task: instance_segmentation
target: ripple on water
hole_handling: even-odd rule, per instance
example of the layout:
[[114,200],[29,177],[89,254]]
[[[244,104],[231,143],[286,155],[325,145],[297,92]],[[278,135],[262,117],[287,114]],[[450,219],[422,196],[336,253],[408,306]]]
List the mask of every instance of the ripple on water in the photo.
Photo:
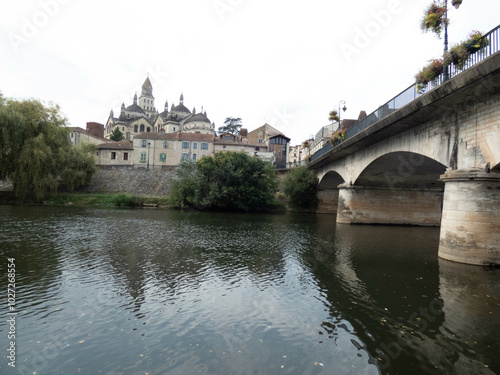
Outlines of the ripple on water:
[[[47,351],[47,367],[37,373],[83,372],[172,374],[203,373],[211,374],[274,373],[326,374],[335,373],[379,373],[373,359],[384,354],[382,344],[393,342],[397,334],[411,335],[412,328],[407,321],[419,307],[428,305],[440,292],[437,265],[423,244],[436,231],[387,228],[336,227],[333,220],[315,215],[247,215],[186,213],[173,211],[52,209],[46,207],[21,215],[17,210],[0,216],[0,238],[4,239],[0,255],[15,254],[20,270],[19,305],[23,307],[20,357],[30,358],[31,353]],[[447,321],[454,311],[436,316],[434,326],[409,338],[400,358],[395,359],[386,371],[392,375],[408,364],[425,371],[433,355],[423,347],[428,344],[446,361],[445,369],[454,372],[449,362],[457,352],[455,345],[463,347],[462,356],[474,357],[458,333],[462,320]],[[452,344],[443,347],[437,337],[445,336]],[[483,331],[482,336],[496,340]]]

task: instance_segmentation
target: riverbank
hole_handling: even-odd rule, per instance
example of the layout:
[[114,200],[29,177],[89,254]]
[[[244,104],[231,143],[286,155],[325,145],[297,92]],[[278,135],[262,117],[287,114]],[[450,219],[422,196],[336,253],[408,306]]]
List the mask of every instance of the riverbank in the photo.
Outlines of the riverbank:
[[29,195],[23,200],[17,199],[12,191],[0,191],[0,205],[38,205],[61,206],[79,206],[83,207],[92,206],[115,207],[153,207],[168,208],[167,197],[148,197],[138,196],[131,194],[119,193],[115,194],[101,193],[59,193],[42,201],[36,200],[33,195]]
[[[37,206],[41,205],[52,206],[99,207],[117,207],[140,208],[178,209],[168,204],[168,197],[155,197],[139,196],[131,194],[119,193],[115,194],[109,193],[58,193],[41,201],[37,200],[33,194],[28,194],[25,199],[21,200],[15,197],[14,191],[0,191],[0,205],[29,206]],[[286,207],[283,202],[277,201],[272,206],[261,212],[272,213],[294,212]],[[310,210],[309,213],[314,213]]]

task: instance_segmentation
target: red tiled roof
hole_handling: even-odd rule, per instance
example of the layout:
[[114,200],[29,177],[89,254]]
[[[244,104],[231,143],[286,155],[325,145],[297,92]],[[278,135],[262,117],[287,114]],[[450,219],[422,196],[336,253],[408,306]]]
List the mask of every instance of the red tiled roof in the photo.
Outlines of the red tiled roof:
[[133,150],[133,146],[132,142],[128,141],[121,141],[119,142],[108,142],[100,144],[96,147],[99,149],[118,149],[129,150]]
[[138,139],[161,140],[171,140],[200,141],[213,142],[215,138],[213,134],[188,133],[178,133],[180,132],[172,133],[167,133],[163,134],[142,132],[134,136]]

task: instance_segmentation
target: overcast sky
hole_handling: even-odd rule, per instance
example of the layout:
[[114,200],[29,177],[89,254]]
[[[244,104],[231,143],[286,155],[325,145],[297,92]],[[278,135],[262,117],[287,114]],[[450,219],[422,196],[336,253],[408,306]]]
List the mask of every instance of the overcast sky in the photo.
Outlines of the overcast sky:
[[[347,110],[341,118],[357,118],[360,110],[371,112],[413,83],[415,74],[428,60],[442,56],[443,40],[430,33],[424,35],[418,26],[424,10],[432,0],[365,0],[347,1],[325,0],[166,0],[162,1],[52,0],[1,0],[0,23],[0,90],[5,97],[38,99],[59,104],[71,126],[85,127],[88,121],[105,123],[111,109],[118,115],[122,101],[128,107],[149,73],[157,109],[162,112],[165,102],[177,104],[182,91],[186,107],[200,111],[202,106],[218,128],[226,117],[242,117],[244,127],[252,130],[267,122],[291,138],[293,144],[298,144],[327,124],[329,110],[338,109],[340,100],[346,100]],[[450,45],[465,39],[474,28],[486,33],[500,23],[500,0],[464,0],[459,10],[450,6]]]

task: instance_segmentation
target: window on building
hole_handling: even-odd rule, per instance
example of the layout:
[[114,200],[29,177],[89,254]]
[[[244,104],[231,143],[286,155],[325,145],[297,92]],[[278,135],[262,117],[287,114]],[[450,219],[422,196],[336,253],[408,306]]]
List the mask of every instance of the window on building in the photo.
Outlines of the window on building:
[[166,162],[166,153],[160,153],[160,162]]
[[134,127],[134,132],[137,133],[138,131],[138,127],[136,124]]
[[197,156],[198,155],[194,154],[192,156],[193,162],[196,162]]
[[147,132],[150,132],[150,127],[147,127]]
[[116,159],[116,152],[111,152],[111,159],[114,160]]
[[208,150],[208,143],[201,143],[201,150]]
[[282,151],[282,155],[285,156],[286,156],[286,144],[283,144]]
[[144,147],[144,149],[147,145],[147,140],[141,140],[141,147]]
[[144,132],[144,127],[145,129],[144,125],[140,125],[140,132]]
[[263,138],[263,132],[261,131],[260,130],[258,135],[260,140],[261,139]]
[[167,149],[168,147],[168,141],[163,141],[163,148]]
[[183,153],[182,156],[182,160],[189,160],[189,154],[187,153]]
[[125,129],[126,128],[122,127],[122,131],[125,131]]
[[141,163],[145,163],[146,161],[146,152],[141,152],[140,157],[140,161]]
[[128,152],[124,152],[123,156],[123,160],[126,160],[124,161],[128,160]]
[[182,142],[182,149],[189,149],[189,142]]
[[193,142],[192,146],[195,151],[197,148],[197,142]]
[[72,132],[70,135],[70,138],[73,138],[74,134]]
[[257,151],[260,151],[260,147],[255,147],[256,152]]

